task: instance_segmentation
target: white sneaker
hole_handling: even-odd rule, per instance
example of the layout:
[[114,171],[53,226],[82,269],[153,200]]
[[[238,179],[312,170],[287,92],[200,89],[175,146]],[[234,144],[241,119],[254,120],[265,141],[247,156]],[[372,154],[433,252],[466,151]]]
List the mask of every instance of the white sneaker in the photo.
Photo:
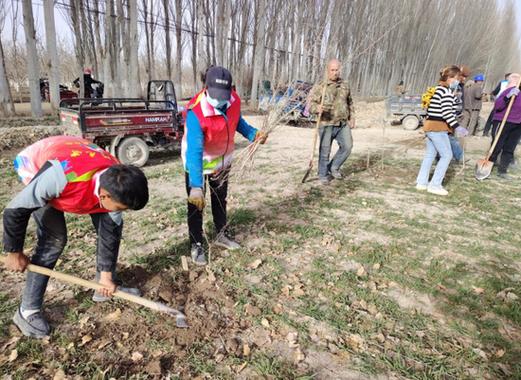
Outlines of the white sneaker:
[[220,247],[231,250],[238,249],[242,247],[236,242],[228,237],[224,234],[218,234],[214,242],[214,244]]
[[191,254],[192,260],[196,265],[203,266],[207,264],[205,250],[201,243],[193,243],[191,247]]
[[331,170],[330,174],[333,178],[338,180],[343,179],[343,177],[342,173],[338,170]]
[[417,184],[416,186],[416,190],[423,191],[427,190],[427,186],[425,185]]
[[433,188],[428,188],[427,191],[429,193],[443,196],[447,196],[448,195],[448,191],[443,188],[437,188],[439,189]]

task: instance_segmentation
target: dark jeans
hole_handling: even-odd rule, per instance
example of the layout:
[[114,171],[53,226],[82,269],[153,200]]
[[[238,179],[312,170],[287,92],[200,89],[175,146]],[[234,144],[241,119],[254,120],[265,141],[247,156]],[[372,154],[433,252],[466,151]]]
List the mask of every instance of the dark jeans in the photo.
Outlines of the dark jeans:
[[[351,128],[343,123],[339,125],[332,125],[320,127],[319,131],[320,143],[318,172],[319,178],[327,178],[330,171],[338,171],[342,165],[350,155],[353,146]],[[336,140],[339,148],[335,155],[330,162],[329,158],[333,140]]]
[[[47,206],[37,210],[32,214],[37,226],[37,242],[34,253],[31,258],[31,263],[51,269],[53,269],[65,246],[67,241],[67,230],[64,215],[64,213],[49,206]],[[39,274],[31,272],[27,272],[25,287],[22,298],[22,308],[26,310],[35,310],[42,308],[44,294],[48,283],[49,277]]]
[[[498,173],[506,173],[508,167],[513,160],[514,156],[514,152],[521,138],[521,125],[507,122],[504,127],[496,146],[490,158],[490,161],[496,161],[501,152],[501,158],[498,167]],[[492,136],[494,139],[501,123],[500,121],[493,121]]]
[[[228,173],[223,173],[220,178],[215,178],[210,175],[205,175],[204,181],[207,182],[210,189],[212,215],[216,233],[217,234],[225,232],[227,221],[227,210]],[[187,217],[190,242],[191,244],[198,243],[203,243],[203,212],[198,210],[193,204],[188,203],[188,213]],[[186,189],[188,196],[190,192],[189,175],[187,172],[185,176]],[[206,185],[202,192],[206,193]]]
[[[64,213],[48,205],[37,210],[32,214],[37,226],[37,242],[34,253],[31,258],[31,263],[37,265],[42,266],[46,268],[53,269],[58,259],[62,253],[67,243],[67,230]],[[32,310],[39,309],[43,306],[43,301],[49,277],[39,274],[27,271],[26,282],[22,298],[22,308],[25,310]],[[108,213],[90,214],[97,233],[102,223],[106,223],[113,224]],[[105,258],[97,254],[97,260],[98,266],[108,267],[113,266],[117,257]],[[113,233],[121,235],[122,226],[118,226]],[[98,236],[98,251],[100,244],[103,244],[103,239]]]
[[483,136],[488,136],[492,127],[493,122],[494,110],[494,108],[490,113],[485,124],[484,130],[483,132]]

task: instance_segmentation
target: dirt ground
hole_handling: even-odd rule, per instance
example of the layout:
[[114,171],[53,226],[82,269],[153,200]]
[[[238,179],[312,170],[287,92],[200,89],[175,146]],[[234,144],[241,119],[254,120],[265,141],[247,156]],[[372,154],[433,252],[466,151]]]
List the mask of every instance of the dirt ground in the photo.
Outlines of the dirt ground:
[[[521,377],[520,363],[521,315],[517,296],[521,296],[519,220],[510,219],[512,214],[519,214],[518,175],[512,183],[487,182],[479,185],[472,177],[472,163],[488,149],[489,139],[475,136],[466,140],[466,165],[454,164],[448,174],[449,197],[441,199],[414,191],[414,181],[424,148],[421,131],[406,131],[387,122],[383,103],[358,102],[357,107],[357,128],[353,130],[354,149],[344,168],[346,179],[321,188],[314,172],[307,184],[300,183],[309,159],[313,129],[282,126],[275,130],[246,171],[232,175],[229,193],[229,228],[244,248],[230,253],[212,246],[213,231],[209,206],[204,213],[211,262],[205,269],[189,264],[189,271],[182,269],[181,256],[189,256],[186,226],[184,178],[178,154],[155,154],[144,169],[149,179],[150,203],[143,211],[127,212],[119,262],[120,279],[141,289],[144,297],[180,308],[187,314],[189,329],[175,328],[175,319],[119,300],[94,304],[89,291],[51,280],[46,295],[46,314],[55,330],[47,340],[37,341],[22,337],[10,320],[18,304],[24,281],[23,275],[2,272],[4,285],[0,291],[0,373],[7,379],[49,378],[58,379],[162,378],[203,379],[492,379]],[[91,280],[94,276],[95,235],[87,218],[68,215],[69,244],[55,269]],[[9,164],[18,148],[46,135],[64,132],[55,127],[18,127],[15,132],[2,129],[0,202],[4,206],[21,187]],[[31,222],[26,243],[27,253],[35,246],[34,227]],[[261,126],[262,116],[248,116],[246,121]],[[488,226],[480,237],[472,235],[483,223]],[[245,141],[237,137],[237,152],[246,147]]]

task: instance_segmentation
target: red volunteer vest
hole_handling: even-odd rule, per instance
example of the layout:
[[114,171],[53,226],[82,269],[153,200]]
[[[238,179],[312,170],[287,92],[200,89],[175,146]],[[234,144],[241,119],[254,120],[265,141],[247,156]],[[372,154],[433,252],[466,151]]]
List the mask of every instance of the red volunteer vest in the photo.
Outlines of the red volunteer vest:
[[201,102],[201,98],[205,95],[203,90],[193,97],[187,105],[187,109],[192,109],[200,124],[205,137],[204,149],[206,154],[211,157],[224,154],[223,148],[228,147],[226,154],[231,154],[234,149],[234,137],[241,115],[241,100],[236,92],[232,90],[232,100],[230,106],[226,112],[227,121],[221,114],[216,114],[214,109],[206,103]]
[[23,181],[26,185],[47,161],[56,160],[60,162],[67,180],[67,184],[58,198],[50,200],[49,203],[55,208],[62,211],[79,214],[87,214],[107,212],[110,211],[100,207],[99,200],[95,193],[96,182],[94,178],[95,174],[114,165],[119,164],[117,159],[101,148],[87,140],[72,136],[54,136],[42,140],[28,147],[18,155],[16,161],[18,165],[17,170]]

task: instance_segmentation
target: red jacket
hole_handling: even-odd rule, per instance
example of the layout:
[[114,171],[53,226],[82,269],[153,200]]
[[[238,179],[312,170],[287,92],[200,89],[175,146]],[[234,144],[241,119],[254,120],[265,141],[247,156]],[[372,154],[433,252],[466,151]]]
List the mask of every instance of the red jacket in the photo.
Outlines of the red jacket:
[[79,214],[90,214],[110,211],[100,207],[96,186],[97,173],[119,163],[117,159],[101,148],[87,140],[73,136],[54,136],[39,141],[23,150],[15,159],[15,167],[24,184],[28,184],[46,162],[55,160],[60,162],[67,180],[66,186],[57,198],[49,200],[49,204],[61,211]]
[[182,143],[182,158],[186,168],[186,162],[190,160],[187,156],[187,145],[190,143],[189,138],[192,132],[190,128],[200,128],[204,136],[203,167],[204,174],[212,174],[230,165],[235,147],[234,141],[235,133],[241,117],[241,102],[238,94],[232,92],[230,103],[225,116],[215,111],[214,107],[207,102],[204,90],[195,95],[187,105],[187,109],[193,112],[197,118],[199,126],[190,125],[187,121],[185,128],[185,132]]

